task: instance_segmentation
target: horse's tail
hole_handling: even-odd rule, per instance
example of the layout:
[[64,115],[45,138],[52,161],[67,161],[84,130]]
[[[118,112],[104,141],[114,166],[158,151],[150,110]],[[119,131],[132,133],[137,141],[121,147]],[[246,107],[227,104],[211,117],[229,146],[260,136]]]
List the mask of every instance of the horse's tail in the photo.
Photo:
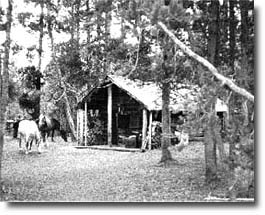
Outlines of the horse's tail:
[[17,138],[18,136],[18,132],[19,122],[21,121],[16,121],[13,125],[13,138]]

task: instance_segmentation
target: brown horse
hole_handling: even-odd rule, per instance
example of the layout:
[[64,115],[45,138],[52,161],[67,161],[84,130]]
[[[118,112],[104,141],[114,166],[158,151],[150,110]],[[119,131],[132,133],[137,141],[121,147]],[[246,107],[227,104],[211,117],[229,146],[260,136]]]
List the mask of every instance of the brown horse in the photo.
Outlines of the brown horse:
[[47,136],[51,135],[51,139],[54,143],[54,134],[55,130],[59,131],[60,135],[65,142],[67,142],[67,135],[66,131],[60,128],[60,124],[59,121],[54,118],[41,114],[39,117],[38,123],[39,129],[41,133],[42,138],[44,143],[46,142],[46,136],[49,137]]

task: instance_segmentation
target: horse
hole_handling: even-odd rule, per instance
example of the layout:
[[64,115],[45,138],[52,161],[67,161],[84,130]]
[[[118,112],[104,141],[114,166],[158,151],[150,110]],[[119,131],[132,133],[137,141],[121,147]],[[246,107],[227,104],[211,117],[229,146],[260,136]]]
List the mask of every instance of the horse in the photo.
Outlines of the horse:
[[26,150],[25,154],[28,154],[31,150],[33,140],[37,141],[36,142],[37,148],[38,153],[41,153],[40,146],[41,137],[40,139],[40,132],[37,123],[33,120],[21,120],[18,125],[18,132],[17,132],[19,140],[19,150],[22,151],[22,145],[21,147],[22,139],[25,141]]
[[54,134],[55,130],[59,131],[60,135],[65,142],[67,142],[67,132],[60,128],[60,124],[59,121],[54,118],[47,116],[43,114],[39,115],[38,124],[41,134],[44,144],[46,141],[46,135],[48,139],[49,134],[51,134],[51,139],[53,143],[54,141]]
[[174,133],[174,134],[178,140],[179,143],[178,144],[177,148],[179,152],[183,150],[183,148],[187,146],[189,143],[189,134],[183,131],[177,131],[177,129]]

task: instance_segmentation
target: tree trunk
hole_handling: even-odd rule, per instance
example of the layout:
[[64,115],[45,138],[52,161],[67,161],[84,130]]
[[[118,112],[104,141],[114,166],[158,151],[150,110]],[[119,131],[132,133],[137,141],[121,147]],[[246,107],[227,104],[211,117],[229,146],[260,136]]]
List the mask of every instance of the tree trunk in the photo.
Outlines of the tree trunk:
[[76,19],[76,40],[78,41],[76,41],[78,46],[78,50],[79,50],[80,36],[80,5],[81,1],[79,0],[77,0],[76,3],[76,15],[75,13]]
[[163,83],[162,88],[162,143],[161,147],[162,149],[162,156],[160,162],[166,163],[168,161],[173,160],[172,157],[172,156],[168,148],[170,145],[170,133],[171,135],[170,126],[170,118],[169,120],[170,114],[169,108],[170,96],[170,84],[168,83]]
[[[90,44],[90,36],[91,38],[90,33],[90,26],[89,25],[91,20],[89,15],[88,17],[87,15],[87,21],[86,19],[87,25],[87,30],[86,28],[87,38],[87,43]],[[91,0],[86,0],[86,10],[88,14],[90,11],[90,5],[89,1]]]
[[[76,131],[74,121],[72,117],[72,114],[70,104],[68,97],[66,93],[67,90],[65,84],[62,80],[62,75],[60,69],[57,65],[56,65],[56,69],[58,73],[60,81],[61,81],[61,84],[64,90],[62,98],[63,98],[65,104],[66,116],[67,121],[70,128],[71,133],[74,139],[74,142],[77,138],[76,137]],[[56,64],[56,61],[55,63]]]
[[110,36],[110,30],[112,17],[111,14],[111,9],[109,8],[105,9],[107,10],[105,13],[105,40],[107,41],[105,41],[106,43],[109,38]]
[[[66,113],[67,119],[71,132],[72,136],[73,134],[74,140],[74,141],[77,140],[76,135],[76,131],[74,122],[72,116],[70,104],[68,98],[66,94],[66,92],[65,92],[63,97],[65,102],[66,108]],[[61,74],[60,72],[60,75],[62,78]],[[65,85],[64,86],[66,89]]]
[[[86,23],[87,24],[86,29],[87,39],[86,44],[88,48],[90,44],[91,37],[90,33],[91,33],[90,27],[90,23],[91,19],[90,16],[87,15]],[[86,10],[87,14],[90,12],[90,0],[86,0]],[[89,57],[86,57],[87,64],[89,64],[90,60]]]
[[2,158],[4,142],[4,137],[6,121],[6,112],[8,101],[8,93],[9,73],[8,69],[9,63],[9,56],[11,40],[10,33],[11,33],[12,13],[12,0],[8,1],[7,15],[6,34],[5,49],[4,53],[5,53],[3,68],[3,72],[2,74],[0,73],[1,77],[0,108],[0,181],[2,176],[1,174],[2,166]]
[[[229,15],[230,13],[229,22],[229,47],[230,55],[229,64],[233,74],[234,72],[235,53],[236,41],[236,35],[235,31],[236,29],[236,25],[235,20],[236,22],[235,15],[235,0],[229,0]],[[233,153],[235,148],[235,144],[234,141],[230,141],[229,146],[229,161],[230,159],[229,165],[229,167],[232,171],[234,168],[234,164]],[[232,96],[232,108],[235,104],[235,96]]]
[[219,0],[211,0],[211,4],[209,8],[210,9],[209,14],[210,12],[210,20],[208,30],[209,31],[208,42],[207,47],[208,45],[208,59],[213,65],[218,66],[218,62],[219,38]]
[[43,44],[44,28],[44,1],[42,0],[41,1],[40,3],[41,11],[39,23],[40,30],[39,43],[39,50],[38,48],[39,57],[38,70],[41,71],[42,58],[43,48]]
[[[38,52],[39,56],[38,69],[41,73],[42,60],[43,46],[44,28],[44,2],[45,1],[41,0],[40,4],[41,10],[40,18],[39,23],[40,34],[39,37],[39,45]],[[34,116],[31,116],[35,119],[37,119],[39,117],[41,109],[41,107],[43,107],[42,110],[44,109],[44,110],[46,109],[44,104],[41,105],[41,99],[42,95],[40,92],[39,96],[40,95],[38,99],[38,105],[36,105]]]
[[63,79],[62,76],[60,68],[58,68],[58,65],[56,61],[56,57],[54,47],[54,40],[52,32],[52,28],[48,28],[48,33],[51,41],[51,45],[52,59],[54,59],[55,63],[55,67],[62,86],[64,90],[63,94],[61,98],[63,98],[65,105],[66,115],[68,124],[70,128],[72,136],[73,136],[75,140],[77,139],[76,135],[76,131],[74,121],[72,117],[71,109],[70,105],[69,100],[66,93],[67,89],[65,83],[61,80]]
[[230,60],[230,66],[233,72],[234,72],[234,68],[235,54],[235,47],[236,43],[235,32],[236,28],[235,17],[235,13],[234,8],[235,0],[229,0],[229,10],[230,14],[229,21],[229,33],[230,31],[229,38],[229,42]]
[[211,113],[209,117],[209,125],[208,123],[209,128],[207,130],[206,128],[204,140],[205,144],[205,161],[206,165],[205,178],[207,184],[213,182],[217,177],[217,168],[216,149],[216,144],[214,144],[215,140],[214,134],[213,130],[215,125],[214,120],[214,113]]
[[75,25],[74,27],[75,23],[74,18],[74,2],[75,1],[71,2],[71,8],[72,20],[70,26],[71,24],[70,28],[71,40],[72,43],[74,40]]
[[[108,48],[110,36],[111,20],[112,19],[111,12],[111,8],[106,8],[105,17],[105,50]],[[109,69],[108,68],[109,63],[107,59],[108,57],[108,52],[106,51],[104,53],[105,56],[103,57],[105,58],[104,63],[104,71],[105,75],[106,73]],[[112,2],[111,3],[112,5]]]
[[[96,26],[97,38],[101,38],[102,35],[101,34],[102,32],[101,31],[102,19],[101,14],[99,10],[97,10],[96,13]],[[96,72],[99,74],[101,74],[103,69],[104,69],[104,65],[102,65],[102,62],[101,62],[99,57],[97,57],[96,60]],[[97,55],[100,56],[102,55],[101,50],[100,48],[97,48]],[[99,39],[98,42],[98,46],[102,45],[101,44],[102,39]],[[99,0],[95,1],[97,2]]]
[[[214,112],[215,111],[211,110],[213,113],[210,113],[210,117],[207,122],[208,124],[206,128],[205,145],[205,159],[206,171],[205,173],[206,183],[208,183],[215,180],[217,175],[217,163],[216,138],[214,130],[215,125],[214,120]],[[218,26],[219,18],[219,1],[217,0],[211,0],[211,4],[209,8],[210,10],[210,21],[209,25],[208,48],[208,59],[214,66],[218,65],[218,44],[219,38],[218,34],[219,30]]]
[[102,25],[101,20],[101,16],[100,11],[96,11],[96,27],[97,37],[100,38],[101,34],[101,23]]
[[0,52],[0,95],[2,95],[2,57]]
[[121,41],[124,42],[126,36],[125,29],[125,21],[123,15],[121,15],[121,23],[120,21],[121,29]]
[[241,32],[240,36],[241,46],[241,69],[238,75],[237,73],[238,78],[239,76],[239,84],[246,88],[250,87],[248,85],[248,54],[247,56],[248,48],[248,42],[249,44],[248,38],[249,40],[248,35],[249,35],[248,30],[249,26],[248,25],[248,6],[249,2],[244,0],[245,1],[239,1],[241,18]]

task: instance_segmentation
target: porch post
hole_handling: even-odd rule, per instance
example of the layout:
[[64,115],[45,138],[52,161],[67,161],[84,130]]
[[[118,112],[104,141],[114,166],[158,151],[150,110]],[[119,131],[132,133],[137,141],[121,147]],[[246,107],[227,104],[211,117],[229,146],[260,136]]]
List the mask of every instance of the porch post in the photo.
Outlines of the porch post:
[[112,144],[112,86],[111,84],[108,88],[108,102],[107,106],[108,116],[107,134],[108,138],[107,139],[108,144],[111,148]]
[[151,150],[151,144],[152,138],[151,140],[152,136],[152,111],[150,111],[149,116],[149,126],[148,141],[148,149]]
[[144,107],[143,112],[143,117],[142,132],[142,148],[145,144],[145,143],[147,135],[147,111]]
[[87,107],[87,100],[85,103],[85,111],[84,115],[85,113],[84,119],[85,117],[85,124],[84,128],[85,138],[85,146],[87,146],[87,116],[88,112]]
[[83,141],[83,134],[84,136],[83,127],[83,121],[84,121],[83,117],[84,113],[83,115],[84,112],[83,109],[81,109],[79,114],[80,120],[80,144],[83,145],[84,144]]
[[80,144],[79,135],[79,117],[80,113],[79,115],[79,109],[77,109],[77,129],[76,130],[77,142],[78,146]]

